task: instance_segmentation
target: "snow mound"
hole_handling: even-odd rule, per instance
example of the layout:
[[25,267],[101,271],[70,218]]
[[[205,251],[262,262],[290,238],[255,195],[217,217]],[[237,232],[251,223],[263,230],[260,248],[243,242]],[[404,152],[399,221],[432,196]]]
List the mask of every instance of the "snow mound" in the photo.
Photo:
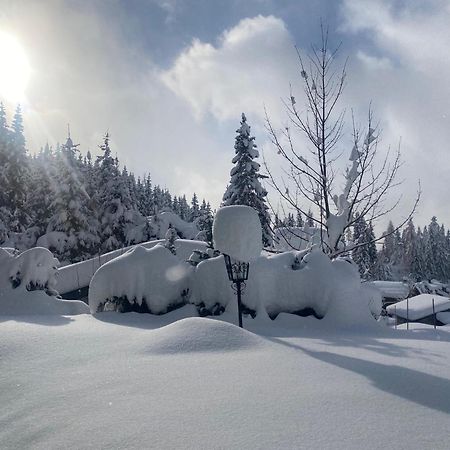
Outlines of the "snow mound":
[[263,347],[265,343],[264,339],[250,332],[228,323],[213,319],[199,318],[194,317],[183,319],[152,332],[151,337],[152,341],[148,351],[153,354],[169,354],[199,352],[220,352],[246,350]]
[[213,227],[213,235],[215,248],[237,260],[246,262],[251,261],[260,256],[262,249],[262,230],[260,220],[256,210],[250,207],[241,205],[223,207],[218,210],[215,217]]

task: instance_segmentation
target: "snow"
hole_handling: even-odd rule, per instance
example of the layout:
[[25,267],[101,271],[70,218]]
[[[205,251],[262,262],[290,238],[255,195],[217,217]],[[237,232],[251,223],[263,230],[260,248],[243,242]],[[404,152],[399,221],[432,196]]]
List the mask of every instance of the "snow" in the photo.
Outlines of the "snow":
[[36,247],[15,256],[0,248],[0,315],[68,315],[89,313],[89,309],[83,302],[58,300],[55,296],[56,272],[57,261],[48,249]]
[[112,301],[116,298],[126,297],[130,303],[135,302],[139,305],[145,302],[152,313],[157,314],[165,313],[171,307],[185,302],[190,288],[190,281],[193,269],[189,264],[181,261],[168,249],[161,245],[157,245],[149,249],[139,245],[105,264],[96,271],[90,283],[89,290],[89,305],[92,313],[96,313],[107,300]]
[[398,316],[413,321],[421,319],[433,314],[433,298],[434,300],[434,312],[441,312],[450,309],[450,299],[447,297],[443,297],[438,295],[426,294],[422,294],[410,298],[389,306],[386,309],[389,314]]
[[229,351],[244,350],[250,350],[264,346],[265,340],[250,332],[225,322],[209,319],[195,317],[180,320],[154,332],[148,352],[152,354],[176,354],[194,352],[217,352],[221,353]]
[[97,316],[83,315],[66,318],[48,317],[39,321],[33,317],[0,317],[0,422],[0,447],[5,449],[154,448],[250,448],[387,449],[410,448],[447,449],[450,436],[448,421],[450,410],[450,333],[442,327],[439,331],[424,329],[414,331],[372,330],[352,332],[317,326],[321,321],[284,314],[269,323],[244,319],[245,330],[210,319],[189,319],[170,324],[174,319],[190,313],[190,306],[163,316],[106,313]]
[[262,232],[260,220],[257,211],[250,207],[241,205],[223,207],[218,210],[215,217],[213,227],[213,235],[215,248],[224,253],[237,260],[248,262],[254,260],[261,254],[262,248]]

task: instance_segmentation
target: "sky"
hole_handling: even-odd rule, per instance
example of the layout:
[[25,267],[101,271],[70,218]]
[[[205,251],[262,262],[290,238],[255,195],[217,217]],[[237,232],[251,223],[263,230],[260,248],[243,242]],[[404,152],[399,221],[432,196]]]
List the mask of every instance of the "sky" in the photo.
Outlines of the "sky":
[[[189,199],[194,191],[217,208],[228,182],[235,136],[242,111],[246,114],[258,147],[272,168],[281,165],[265,128],[265,109],[278,130],[288,124],[283,99],[289,98],[291,84],[298,104],[302,104],[303,96],[294,45],[303,55],[320,39],[320,20],[329,27],[331,46],[342,44],[336,59],[337,67],[348,57],[347,85],[338,108],[346,109],[346,131],[340,143],[344,168],[351,145],[351,110],[359,123],[364,124],[370,103],[381,131],[380,154],[400,145],[403,163],[399,177],[403,182],[391,197],[402,196],[401,204],[391,218],[397,223],[405,217],[413,204],[420,180],[423,195],[414,221],[423,227],[435,214],[439,221],[450,225],[450,210],[447,206],[450,175],[450,57],[447,49],[450,39],[450,3],[445,0],[317,0],[223,0],[93,0],[89,1],[57,0],[36,1],[0,0],[0,95],[11,118],[16,102],[23,106],[28,150],[35,152],[48,141],[52,145],[65,141],[69,122],[72,136],[83,152],[90,150],[95,156],[106,130],[111,134],[111,146],[122,164],[137,175],[151,174],[153,182],[167,188],[175,195],[185,194]],[[297,144],[307,152],[307,144],[300,136]]]

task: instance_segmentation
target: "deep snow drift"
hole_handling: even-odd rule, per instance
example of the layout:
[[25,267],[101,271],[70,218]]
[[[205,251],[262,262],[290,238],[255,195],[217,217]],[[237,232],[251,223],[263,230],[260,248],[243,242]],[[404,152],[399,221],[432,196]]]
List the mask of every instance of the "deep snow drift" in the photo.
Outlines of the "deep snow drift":
[[81,315],[62,321],[49,316],[45,327],[30,317],[0,317],[0,448],[5,449],[93,448],[98,449],[248,448],[319,449],[447,449],[450,436],[448,421],[450,410],[450,338],[445,326],[439,330],[350,332],[332,329],[316,319],[282,314],[273,322],[243,320],[248,331],[210,319],[191,319],[169,324],[186,310],[192,313],[192,306],[188,306],[163,316],[105,313],[97,316]]

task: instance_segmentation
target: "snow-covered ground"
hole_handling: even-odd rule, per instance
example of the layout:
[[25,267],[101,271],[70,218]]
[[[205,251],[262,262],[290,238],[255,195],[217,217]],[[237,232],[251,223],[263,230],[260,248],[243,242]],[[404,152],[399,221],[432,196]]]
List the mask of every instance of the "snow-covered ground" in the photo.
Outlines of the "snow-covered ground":
[[244,326],[251,331],[242,330],[224,321],[196,318],[194,306],[190,305],[162,316],[108,313],[72,316],[0,316],[0,449],[75,449],[210,448],[404,449],[448,449],[450,440],[450,328],[442,327],[437,331],[421,327],[413,331],[391,330],[386,328],[352,331],[331,327],[329,321],[280,314],[276,320],[244,320]]

